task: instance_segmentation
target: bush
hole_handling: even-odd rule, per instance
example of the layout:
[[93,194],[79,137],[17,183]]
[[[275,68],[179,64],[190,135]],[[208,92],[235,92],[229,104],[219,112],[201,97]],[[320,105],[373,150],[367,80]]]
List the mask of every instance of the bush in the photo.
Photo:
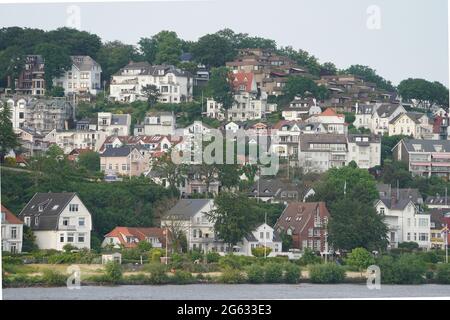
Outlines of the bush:
[[163,284],[168,282],[167,270],[166,265],[161,264],[157,263],[159,264],[150,264],[145,267],[146,272],[147,271],[151,273],[150,274],[149,280],[151,284]]
[[299,282],[301,278],[301,272],[300,268],[296,265],[292,263],[286,263],[284,267],[284,282],[292,284],[295,284]]
[[310,265],[311,264],[318,264],[322,263],[322,261],[321,257],[317,256],[311,249],[305,249],[301,257],[298,261],[298,264],[302,266]]
[[43,271],[42,280],[45,284],[53,286],[61,286],[66,285],[67,277],[64,275],[60,273],[50,269],[47,269]]
[[399,243],[398,246],[399,249],[404,249],[412,251],[414,250],[418,250],[419,248],[419,247],[418,243],[414,242],[401,242],[403,243]]
[[190,272],[180,270],[176,270],[178,271],[175,271],[174,275],[171,279],[172,282],[176,284],[189,284],[194,282],[194,278]]
[[247,275],[247,278],[250,283],[254,283],[255,284],[259,283],[263,283],[265,279],[264,274],[264,268],[261,266],[257,264],[253,264],[249,266],[248,266],[246,271]]
[[369,252],[364,248],[356,248],[351,251],[351,252],[345,262],[349,265],[354,267],[358,269],[358,271],[361,271],[366,269],[371,265],[375,264],[375,260],[371,253]]
[[267,247],[256,247],[251,250],[253,256],[258,257],[266,257],[271,253],[272,249]]
[[190,250],[189,256],[191,260],[191,261],[195,262],[194,261],[198,260],[202,261],[203,260],[203,256],[204,256],[202,252],[198,250],[192,250],[191,252]]
[[419,284],[424,282],[424,275],[426,271],[426,266],[424,262],[417,256],[413,254],[404,254],[396,261],[394,265],[395,279],[395,284]]
[[235,284],[244,283],[245,279],[240,270],[232,269],[233,268],[228,268],[223,271],[221,277],[220,275],[219,281],[226,284]]
[[208,263],[218,263],[220,258],[221,257],[219,253],[215,252],[208,252],[206,256],[207,262]]
[[23,264],[23,260],[21,258],[17,257],[9,256],[4,256],[3,254],[2,259],[3,266],[4,265],[8,264],[15,265],[19,265]]
[[67,244],[63,246],[63,251],[67,253],[69,253],[73,250],[77,250],[78,248],[70,244]]
[[116,263],[111,261],[106,264],[106,275],[109,280],[113,283],[117,283],[122,280],[123,275],[122,272],[122,268],[120,264]]
[[149,260],[154,263],[160,263],[161,261],[161,256],[163,256],[163,252],[162,249],[156,248],[154,248],[150,250],[149,255]]
[[229,254],[223,257],[220,257],[219,262],[220,267],[225,268],[223,269],[228,268],[241,269],[245,266],[250,265],[254,262],[255,262],[256,258],[252,257],[233,255],[234,254]]
[[384,283],[390,284],[391,283],[395,283],[396,281],[395,266],[395,261],[393,257],[391,256],[386,256],[386,255],[378,258],[376,262],[380,269],[381,275],[381,282]]
[[264,266],[265,276],[265,281],[268,283],[279,283],[283,282],[283,270],[280,264],[273,263],[269,263]]
[[309,277],[312,283],[338,283],[342,282],[345,278],[345,269],[340,266],[336,264],[332,263],[327,263],[325,264],[320,264],[310,265],[308,271],[309,269]]
[[438,283],[443,284],[450,284],[450,264],[439,264],[437,267],[436,280]]

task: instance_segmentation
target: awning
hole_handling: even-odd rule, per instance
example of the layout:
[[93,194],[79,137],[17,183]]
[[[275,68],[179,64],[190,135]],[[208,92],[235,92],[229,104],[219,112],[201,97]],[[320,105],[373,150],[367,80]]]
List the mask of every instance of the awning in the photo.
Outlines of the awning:
[[450,163],[432,163],[432,166],[435,167],[450,167]]
[[411,163],[412,166],[430,166],[431,164],[432,163],[422,162],[418,162],[416,163]]

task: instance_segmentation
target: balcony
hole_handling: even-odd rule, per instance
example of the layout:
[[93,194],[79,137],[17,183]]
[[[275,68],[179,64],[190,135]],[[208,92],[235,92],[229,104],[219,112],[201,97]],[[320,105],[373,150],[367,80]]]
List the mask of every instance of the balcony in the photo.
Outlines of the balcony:
[[77,230],[77,226],[73,225],[61,225],[57,228],[60,230],[72,231],[76,231]]

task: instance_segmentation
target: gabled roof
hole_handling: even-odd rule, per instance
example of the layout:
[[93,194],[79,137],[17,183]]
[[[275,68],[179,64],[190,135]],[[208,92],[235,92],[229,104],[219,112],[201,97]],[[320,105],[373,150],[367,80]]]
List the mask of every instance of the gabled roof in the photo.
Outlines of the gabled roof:
[[188,219],[194,216],[202,210],[206,206],[214,201],[213,199],[180,199],[175,206],[171,208],[165,216],[168,217],[172,216],[179,217],[186,219]]
[[36,193],[33,197],[22,210],[18,216],[23,220],[25,216],[35,217],[39,217],[39,224],[35,226],[35,219],[31,219],[31,226],[33,230],[57,230],[59,216],[69,203],[77,194],[73,192],[50,193]]
[[93,59],[89,56],[71,56],[72,62],[76,67],[78,69],[81,71],[91,71],[94,66],[97,67],[101,66]]
[[408,152],[416,152],[439,153],[446,153],[450,152],[450,140],[432,140],[414,139],[410,139],[406,138],[401,141],[405,147]]
[[131,243],[126,241],[126,237],[136,238],[139,242],[147,240],[149,238],[157,238],[165,246],[165,238],[164,229],[151,227],[147,228],[141,227],[126,227],[118,226],[112,230],[112,231],[105,235],[105,237],[111,237],[118,238],[120,242],[124,247],[129,248],[136,247],[138,243],[134,242]]
[[412,200],[415,204],[421,204],[423,201],[422,195],[420,194],[419,189],[409,188],[400,188],[398,189],[391,186],[387,184],[377,184],[376,186],[379,193],[379,197],[383,199],[390,199],[393,197],[400,199],[408,199]]
[[321,116],[330,116],[345,117],[343,114],[337,114],[336,111],[331,108],[328,108],[320,114],[318,115]]
[[385,206],[391,210],[404,210],[408,204],[412,203],[415,207],[414,201],[411,199],[400,199],[398,200],[394,198],[383,198],[379,200],[374,201],[376,202],[374,203],[377,204],[380,202],[384,203]]
[[242,86],[246,87],[244,91],[249,92],[250,92],[254,91],[253,84],[253,73],[249,73],[239,72],[241,73],[232,74],[231,76],[232,86],[233,86],[235,90],[241,90],[240,87]]
[[314,221],[314,216],[318,213],[321,218],[329,218],[330,214],[324,202],[291,202],[285,209],[277,221],[275,227],[276,230],[281,229],[286,230],[291,229],[293,232],[293,234],[300,234],[307,227],[309,223]]
[[377,113],[379,117],[386,118],[384,117],[389,117],[400,107],[399,105],[387,104],[382,104],[377,108],[376,113]]
[[100,157],[125,157],[129,155],[135,148],[136,147],[124,146],[120,146],[122,147],[112,148],[106,148],[104,152],[101,155],[100,153]]
[[1,206],[1,213],[4,213],[5,217],[5,221],[1,221],[2,224],[23,224],[21,220],[14,215],[11,211],[2,205]]

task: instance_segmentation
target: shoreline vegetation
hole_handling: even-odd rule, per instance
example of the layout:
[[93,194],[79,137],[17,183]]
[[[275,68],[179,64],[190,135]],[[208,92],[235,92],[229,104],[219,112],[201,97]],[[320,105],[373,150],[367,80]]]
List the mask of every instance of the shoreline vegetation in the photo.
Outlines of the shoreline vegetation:
[[[367,280],[367,266],[376,265],[381,269],[381,284],[446,284],[450,284],[450,264],[443,263],[441,254],[434,252],[414,252],[395,255],[391,253],[375,257],[362,254],[364,249],[357,249],[358,255],[351,253],[342,261],[324,263],[321,258],[306,252],[300,260],[290,261],[286,257],[262,258],[233,255],[220,256],[216,254],[207,254],[203,260],[200,252],[192,252],[184,254],[173,254],[168,265],[161,263],[153,252],[153,259],[146,259],[143,264],[129,261],[119,264],[112,262],[103,265],[98,261],[99,255],[88,251],[84,254],[64,252],[65,259],[55,259],[54,254],[49,254],[46,259],[30,262],[30,256],[3,256],[3,272],[3,288],[47,287],[59,287],[66,286],[69,279],[74,279],[74,269],[80,273],[80,286],[157,285],[216,284],[299,284],[303,283],[324,284],[365,284]],[[39,252],[38,255],[43,256],[44,252]]]

